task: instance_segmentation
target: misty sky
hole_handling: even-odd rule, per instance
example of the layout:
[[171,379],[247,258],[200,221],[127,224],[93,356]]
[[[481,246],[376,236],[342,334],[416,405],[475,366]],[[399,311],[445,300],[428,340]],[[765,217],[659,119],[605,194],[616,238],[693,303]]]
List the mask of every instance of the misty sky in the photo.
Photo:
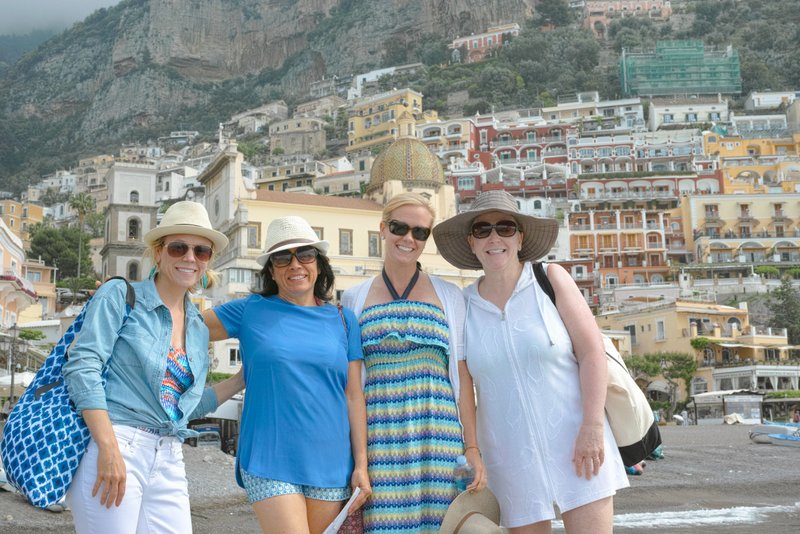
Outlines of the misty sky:
[[36,29],[65,29],[74,23],[84,18],[100,7],[105,7],[119,3],[122,0],[0,0],[0,35],[15,34],[24,34]]

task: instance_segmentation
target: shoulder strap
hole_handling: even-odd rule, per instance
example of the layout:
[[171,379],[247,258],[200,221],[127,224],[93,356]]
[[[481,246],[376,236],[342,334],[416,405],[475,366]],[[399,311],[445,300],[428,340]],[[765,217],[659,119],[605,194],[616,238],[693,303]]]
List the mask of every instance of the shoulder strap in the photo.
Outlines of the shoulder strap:
[[554,290],[548,278],[541,262],[534,262],[532,265],[534,275],[539,285],[555,306],[556,303],[556,298]]
[[347,323],[343,313],[343,308],[341,304],[337,303],[336,305],[345,330],[346,337],[349,335]]
[[124,281],[126,285],[126,304],[127,306],[124,318],[125,320],[135,305],[135,290],[127,279],[121,276],[115,276],[108,279],[107,281],[118,279]]

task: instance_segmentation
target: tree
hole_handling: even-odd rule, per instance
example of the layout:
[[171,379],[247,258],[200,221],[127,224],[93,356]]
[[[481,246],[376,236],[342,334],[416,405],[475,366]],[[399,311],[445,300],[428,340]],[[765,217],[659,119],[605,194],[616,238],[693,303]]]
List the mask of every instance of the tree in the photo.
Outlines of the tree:
[[788,344],[800,344],[800,291],[794,288],[791,281],[791,277],[784,276],[779,287],[771,292],[768,298],[768,306],[770,313],[769,326],[775,328],[787,328]]
[[555,27],[565,26],[571,23],[573,19],[573,15],[565,0],[541,0],[535,9],[534,25],[540,26],[551,25]]
[[45,264],[58,267],[57,278],[62,279],[76,276],[78,272],[78,261],[81,261],[81,272],[88,274],[92,271],[91,260],[87,257],[78,258],[79,242],[82,242],[82,248],[88,247],[88,234],[83,234],[76,228],[57,228],[38,224],[31,227],[31,248],[30,257],[41,257]]
[[[697,363],[695,357],[691,354],[672,352],[661,352],[629,357],[625,361],[628,368],[635,375],[645,375],[651,380],[659,376],[663,377],[670,385],[672,392],[678,391],[678,379],[683,380],[687,399],[691,392],[691,382],[697,370]],[[670,406],[673,413],[677,404],[677,396],[672,393],[670,397]]]
[[81,278],[81,261],[83,245],[83,241],[84,221],[87,213],[95,213],[95,199],[87,193],[83,192],[72,197],[69,201],[70,207],[78,213],[78,218],[79,222],[78,227],[79,236],[78,243],[77,278]]

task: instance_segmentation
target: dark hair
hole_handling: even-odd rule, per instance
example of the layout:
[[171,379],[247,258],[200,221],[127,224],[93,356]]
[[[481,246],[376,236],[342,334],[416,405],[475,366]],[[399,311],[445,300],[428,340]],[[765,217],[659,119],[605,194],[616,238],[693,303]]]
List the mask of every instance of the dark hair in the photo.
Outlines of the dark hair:
[[[314,286],[314,296],[323,301],[328,301],[332,300],[332,289],[334,285],[335,277],[328,258],[321,253],[317,255],[317,262],[318,276]],[[264,296],[278,295],[278,286],[272,275],[272,262],[271,257],[257,275],[260,280],[260,290],[254,288],[252,292]]]

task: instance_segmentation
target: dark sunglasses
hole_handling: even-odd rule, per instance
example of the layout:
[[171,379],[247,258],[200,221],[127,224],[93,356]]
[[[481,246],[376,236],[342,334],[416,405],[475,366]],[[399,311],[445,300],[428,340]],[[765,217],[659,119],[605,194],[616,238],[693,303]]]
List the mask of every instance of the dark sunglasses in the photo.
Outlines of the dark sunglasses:
[[477,222],[472,225],[471,234],[474,238],[483,239],[488,237],[494,229],[499,236],[504,237],[510,237],[516,234],[518,228],[516,222],[509,220],[504,220],[493,224],[486,222]]
[[309,264],[315,261],[318,255],[318,252],[316,248],[309,246],[297,248],[293,251],[289,250],[278,252],[271,255],[270,260],[273,266],[281,268],[289,265],[292,261],[292,257],[296,257],[299,263],[304,264]]
[[208,262],[211,258],[213,251],[212,247],[205,245],[197,245],[191,246],[186,243],[179,241],[174,241],[166,244],[166,249],[170,257],[177,258],[183,258],[191,248],[194,254],[195,259],[202,262]]
[[407,235],[410,230],[412,235],[415,240],[422,241],[426,241],[430,235],[432,229],[424,227],[411,227],[407,224],[396,220],[390,220],[388,224],[389,231],[393,234],[401,237]]

